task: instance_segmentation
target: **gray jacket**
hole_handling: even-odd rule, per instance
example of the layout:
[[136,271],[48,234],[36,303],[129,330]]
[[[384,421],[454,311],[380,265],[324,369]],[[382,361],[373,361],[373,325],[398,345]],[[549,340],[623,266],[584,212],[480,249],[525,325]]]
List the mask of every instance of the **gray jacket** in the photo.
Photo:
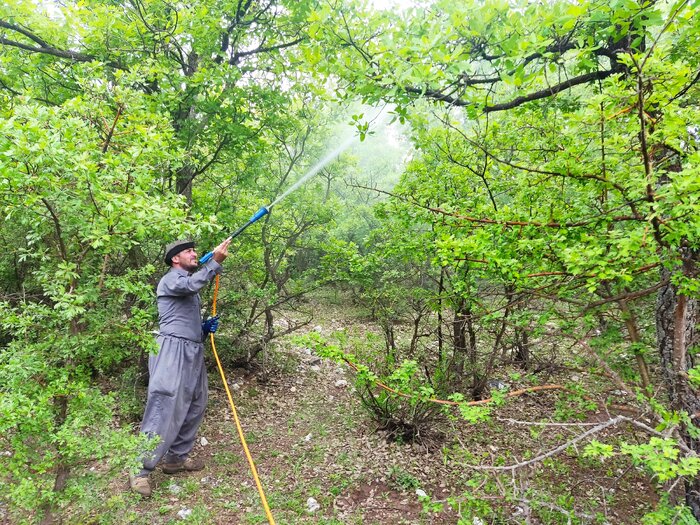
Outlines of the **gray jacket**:
[[173,268],[161,278],[156,290],[159,319],[159,331],[161,335],[180,337],[197,342],[202,342],[201,321],[201,302],[198,292],[220,272],[223,267],[215,261],[211,259],[198,270],[191,275],[184,270]]

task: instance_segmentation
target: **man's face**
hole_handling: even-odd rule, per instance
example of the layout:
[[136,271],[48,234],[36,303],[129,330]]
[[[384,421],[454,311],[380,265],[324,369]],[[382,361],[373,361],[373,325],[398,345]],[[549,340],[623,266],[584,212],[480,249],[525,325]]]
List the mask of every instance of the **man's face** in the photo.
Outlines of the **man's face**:
[[198,266],[198,259],[197,254],[195,248],[188,248],[178,253],[172,257],[173,266],[181,268],[187,271],[191,271],[195,270]]

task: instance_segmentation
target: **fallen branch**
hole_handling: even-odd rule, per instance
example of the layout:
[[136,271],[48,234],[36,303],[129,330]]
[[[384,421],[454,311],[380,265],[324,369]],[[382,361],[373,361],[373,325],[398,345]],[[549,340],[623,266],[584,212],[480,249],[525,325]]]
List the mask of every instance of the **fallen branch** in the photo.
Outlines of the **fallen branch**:
[[[549,451],[528,460],[515,464],[504,466],[490,466],[468,465],[467,466],[476,470],[491,471],[512,471],[538,463],[562,452],[579,442],[610,427],[612,427],[625,422],[639,428],[652,435],[663,438],[669,438],[668,434],[662,433],[643,423],[625,416],[620,415],[601,423],[559,446]],[[685,453],[691,456],[698,455],[680,440],[678,440],[678,447]]]
[[599,424],[592,428],[561,445],[543,454],[541,454],[529,460],[515,464],[506,466],[489,466],[467,465],[468,467],[476,470],[493,471],[513,471],[542,461],[548,458],[558,454],[566,450],[573,445],[592,435],[596,434],[607,428],[618,424],[629,419],[624,416],[618,416],[603,423]]

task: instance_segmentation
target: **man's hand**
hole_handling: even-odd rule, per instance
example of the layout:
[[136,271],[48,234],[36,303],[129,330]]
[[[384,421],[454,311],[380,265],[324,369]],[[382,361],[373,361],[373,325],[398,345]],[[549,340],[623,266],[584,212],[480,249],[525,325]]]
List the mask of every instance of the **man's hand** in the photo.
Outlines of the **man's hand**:
[[202,331],[204,338],[210,333],[214,333],[217,331],[219,323],[219,315],[212,317],[210,317],[206,320],[202,322]]
[[228,238],[219,245],[214,249],[213,253],[213,257],[216,262],[220,264],[225,260],[228,255],[228,248],[231,242],[231,238]]

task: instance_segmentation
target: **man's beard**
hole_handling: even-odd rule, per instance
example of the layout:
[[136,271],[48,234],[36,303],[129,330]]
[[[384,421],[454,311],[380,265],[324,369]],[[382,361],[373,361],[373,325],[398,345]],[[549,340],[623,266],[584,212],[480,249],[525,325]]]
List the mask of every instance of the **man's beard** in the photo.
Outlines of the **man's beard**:
[[191,262],[181,263],[181,265],[186,271],[191,272],[197,269],[198,265],[196,261],[195,262]]

